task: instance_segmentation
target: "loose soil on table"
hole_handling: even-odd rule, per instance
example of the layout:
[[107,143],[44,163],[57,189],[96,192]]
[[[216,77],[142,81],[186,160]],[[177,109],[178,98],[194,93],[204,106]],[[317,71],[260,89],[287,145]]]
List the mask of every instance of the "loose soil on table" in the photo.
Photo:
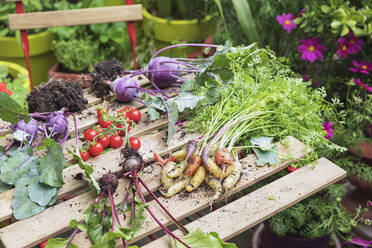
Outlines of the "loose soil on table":
[[26,99],[29,108],[29,112],[32,113],[37,112],[41,113],[46,112],[54,112],[59,110],[63,108],[63,107],[67,108],[68,112],[80,112],[85,109],[88,102],[83,95],[83,90],[80,84],[76,83],[72,83],[64,81],[51,79],[47,84],[40,86],[36,87],[30,94]]
[[123,71],[123,68],[120,62],[114,59],[109,59],[109,60],[97,63],[94,67],[94,71],[92,74],[92,90],[96,97],[101,98],[102,98],[107,95],[110,94],[111,90],[110,87],[105,84],[104,85],[104,80],[113,81],[119,76],[120,76],[122,71]]

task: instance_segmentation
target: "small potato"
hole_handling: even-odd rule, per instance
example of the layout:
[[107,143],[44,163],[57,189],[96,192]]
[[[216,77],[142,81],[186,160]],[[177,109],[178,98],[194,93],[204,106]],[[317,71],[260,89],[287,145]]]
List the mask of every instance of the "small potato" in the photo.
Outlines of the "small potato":
[[200,166],[197,170],[194,175],[191,179],[189,184],[186,187],[186,191],[190,192],[198,188],[200,185],[204,180],[206,176],[206,169],[202,166]]
[[[188,164],[189,163],[185,160],[181,162],[175,165],[176,166],[171,165],[173,169],[167,170],[167,173],[168,177],[173,178],[174,178],[178,177],[182,175],[185,169]],[[166,164],[171,163],[175,163],[171,161]]]
[[167,172],[166,174],[166,170],[164,167],[162,170],[161,177],[161,181],[163,188],[168,189],[172,184],[173,186],[174,182],[175,179],[168,177]]
[[182,150],[177,151],[172,154],[171,156],[176,158],[177,160],[177,162],[181,162],[181,161],[185,160],[186,156],[186,149],[182,149]]
[[233,167],[232,165],[226,166],[225,165],[224,170],[219,167],[215,162],[213,159],[209,158],[208,161],[209,169],[209,173],[216,178],[225,178],[229,176],[232,173]]
[[224,180],[223,184],[223,188],[227,191],[231,190],[236,184],[240,178],[243,167],[241,163],[237,160],[233,162],[233,169],[231,175],[230,175]]
[[184,189],[189,182],[191,178],[189,177],[184,177],[174,181],[176,182],[167,189],[160,188],[160,193],[161,191],[162,195],[168,198],[169,198],[175,195]]
[[206,182],[215,192],[211,198],[210,197],[211,202],[213,202],[217,200],[221,197],[222,191],[222,186],[220,182],[214,177],[210,175],[208,175],[205,180],[206,180]]

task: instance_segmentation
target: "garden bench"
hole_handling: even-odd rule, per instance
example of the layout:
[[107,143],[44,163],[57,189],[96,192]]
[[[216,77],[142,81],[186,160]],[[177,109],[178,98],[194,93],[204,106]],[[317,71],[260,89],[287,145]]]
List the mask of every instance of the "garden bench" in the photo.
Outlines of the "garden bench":
[[[224,206],[185,225],[191,230],[199,227],[205,232],[216,231],[225,241],[233,237],[303,199],[319,191],[329,185],[345,177],[346,172],[325,158],[320,158],[315,165],[306,166],[236,200],[230,202]],[[70,230],[69,223],[71,219],[81,220],[85,209],[92,203],[96,196],[93,191],[84,191],[88,186],[86,181],[74,179],[77,173],[83,172],[65,152],[68,162],[71,166],[64,169],[63,176],[65,182],[59,193],[59,199],[65,199],[37,215],[27,219],[19,221],[0,229],[0,239],[6,248],[18,248],[35,246],[48,239]],[[166,143],[166,132],[164,128],[167,124],[166,115],[157,120],[150,123],[146,107],[140,103],[120,104],[113,101],[107,109],[114,111],[125,106],[131,106],[140,110],[142,114],[142,120],[131,130],[130,135],[139,137],[142,144],[140,153],[149,165],[145,169],[142,178],[154,192],[161,186],[160,179],[161,167],[153,161],[153,150],[164,156],[186,145],[188,141],[201,135],[196,133],[185,133],[182,125],[177,127],[177,132],[168,147]],[[290,163],[303,157],[308,151],[303,143],[293,137],[286,137],[287,142],[277,143],[280,152],[287,155],[291,155],[291,159],[275,166],[256,167],[256,155],[251,154],[240,160],[243,166],[242,177],[229,194],[231,200],[233,194],[240,192],[286,168]],[[182,193],[170,198],[159,197],[161,201],[177,219],[181,220],[210,207],[209,196],[214,192],[206,186],[201,188],[189,194]],[[120,150],[116,149],[105,153],[87,161],[94,166],[94,175],[97,179],[108,171],[119,172]],[[95,106],[102,101],[96,98],[85,89],[85,96],[89,103],[89,107],[81,113],[77,115],[79,132],[97,124],[97,117],[88,113],[95,113]],[[0,220],[5,220],[12,217],[12,211],[11,204],[14,190],[9,190],[0,194]],[[159,226],[152,220],[151,216],[145,213],[146,220],[141,229],[131,242],[136,242],[160,230]],[[115,203],[120,203],[129,184],[128,179],[120,179],[118,188],[114,196]],[[153,200],[148,203],[157,216],[166,226],[173,223],[157,205]],[[73,242],[80,247],[89,247],[90,243],[85,233],[78,233]],[[168,247],[165,236],[145,245],[144,247]],[[143,86],[149,83],[143,76],[138,76],[139,84]],[[126,217],[120,216],[122,223],[126,226],[130,213],[126,213]],[[1,138],[0,144],[7,144],[6,138]],[[74,132],[74,125],[70,122],[70,131]],[[74,144],[74,139],[69,139],[68,144]],[[106,99],[113,99],[111,94]]]

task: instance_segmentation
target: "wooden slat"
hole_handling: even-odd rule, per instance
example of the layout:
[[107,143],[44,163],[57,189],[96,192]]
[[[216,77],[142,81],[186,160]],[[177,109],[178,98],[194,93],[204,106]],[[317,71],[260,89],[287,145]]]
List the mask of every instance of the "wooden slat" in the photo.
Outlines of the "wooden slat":
[[[153,150],[159,151],[159,153],[163,155],[184,146],[190,140],[198,136],[200,134],[185,134],[185,132],[181,130],[182,126],[181,126],[168,147],[166,145],[166,131],[158,132],[154,134],[141,137],[141,146],[140,153],[146,162],[150,162],[153,157]],[[114,150],[91,159],[87,162],[94,166],[94,174],[95,178],[98,178],[109,171],[114,172],[120,171],[121,169],[118,165],[120,162],[120,150]],[[59,198],[70,194],[86,186],[86,182],[81,180],[75,180],[74,178],[77,173],[84,173],[77,164],[68,168],[64,169],[63,174],[64,184],[59,193]],[[13,194],[14,188],[5,192],[0,193],[0,221],[8,219],[12,217],[13,211],[11,205],[13,198]]]
[[7,0],[5,1],[12,2],[21,2],[23,0]]
[[[228,240],[237,235],[302,200],[317,192],[331,184],[336,182],[346,176],[346,172],[325,158],[319,159],[314,169],[312,166],[306,166],[261,188],[229,204],[187,225],[188,230],[194,230],[199,228],[204,232],[217,232],[223,240]],[[142,247],[143,248],[153,248],[168,247],[168,238],[164,236]],[[268,196],[274,196],[275,200],[270,200]],[[176,230],[176,234],[181,236],[181,232]]]
[[[93,201],[92,196],[87,193],[76,197],[67,202],[72,201],[72,207],[77,202],[82,202],[86,205],[79,204],[79,208],[66,208],[69,204],[62,203],[53,207],[54,211],[52,212],[48,209],[40,214],[30,218],[16,223],[0,230],[0,238],[7,248],[16,247],[29,247],[66,230],[68,226],[69,221],[74,218],[79,219],[81,218],[82,213],[78,214],[79,210],[87,208],[89,202]],[[280,151],[287,154],[292,154],[296,158],[301,157],[304,153],[304,145],[300,142],[292,137],[289,137],[289,147],[279,146]],[[151,167],[150,180],[145,173],[144,179],[149,185],[153,191],[160,187],[160,168],[154,165]],[[255,165],[247,166],[242,174],[242,178],[248,177],[254,180],[260,177],[250,172],[255,169]],[[115,198],[115,200],[118,204],[123,198],[124,191],[128,182],[124,180],[125,182],[119,186]],[[59,218],[62,214],[64,220],[58,220],[54,221],[54,218]],[[265,173],[270,175],[276,171],[270,171]],[[240,184],[246,184],[246,181],[242,179]],[[237,188],[237,190],[241,190],[243,188]],[[280,168],[287,166],[283,165]],[[267,167],[270,168],[277,168],[275,167]],[[91,200],[86,200],[87,197]]]
[[[214,192],[208,187],[201,187],[200,189],[191,193],[181,193],[169,199],[169,198],[160,197],[159,199],[171,212],[176,219],[180,220],[209,206],[209,198]],[[289,161],[277,166],[256,167],[256,161],[257,159],[255,155],[251,154],[240,160],[243,167],[242,175],[241,178],[237,184],[228,194],[231,195],[240,191],[272,175],[286,167],[290,161]],[[287,154],[292,153],[295,159],[303,157],[306,151],[303,143],[300,142],[292,137],[288,137],[289,147],[286,148],[279,144],[279,150],[283,153]],[[146,220],[141,229],[130,243],[135,242],[161,229],[160,228],[157,223],[153,221],[151,215],[146,215]],[[154,201],[149,202],[151,208],[159,219],[166,225],[168,225],[172,223],[170,218],[162,211]],[[82,232],[75,237],[74,242],[80,248],[90,247],[91,244],[87,238],[86,233]],[[126,223],[132,213],[128,212],[126,217],[121,216],[121,223]],[[118,246],[120,246],[121,242],[118,242]],[[183,207],[187,205],[187,209]]]
[[136,4],[134,5],[109,7],[93,8],[70,10],[51,11],[17,14],[9,14],[9,26],[11,30],[13,30],[43,28],[62,26],[85,25],[91,24],[106,23],[126,21],[131,21],[142,20],[142,8],[140,4]]

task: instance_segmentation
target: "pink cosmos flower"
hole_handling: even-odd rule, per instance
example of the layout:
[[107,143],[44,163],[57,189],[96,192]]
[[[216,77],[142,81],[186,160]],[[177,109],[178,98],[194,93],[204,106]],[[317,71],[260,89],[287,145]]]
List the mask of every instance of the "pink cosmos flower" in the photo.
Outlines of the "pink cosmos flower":
[[291,30],[296,28],[296,24],[294,22],[294,18],[295,18],[291,13],[287,14],[286,13],[282,13],[281,17],[279,14],[276,18],[276,19],[282,26],[287,32],[287,34],[289,34]]
[[363,42],[362,40],[355,37],[352,31],[347,36],[343,37],[341,37],[337,40],[339,47],[338,45],[338,49],[336,53],[338,54],[338,58],[341,58],[341,56],[345,56],[343,57],[346,58],[348,57],[348,54],[355,54],[362,50]]
[[332,122],[329,122],[327,121],[323,123],[323,130],[325,133],[325,138],[328,139],[332,138],[333,136],[333,131],[332,126],[333,126]]
[[355,84],[365,89],[369,92],[372,92],[372,87],[369,87],[368,84],[366,84],[362,83],[360,79],[358,78],[356,78],[353,80],[354,84]]
[[322,53],[326,51],[326,47],[320,44],[321,40],[320,38],[310,38],[306,40],[301,39],[301,44],[298,48],[298,51],[302,53],[302,57],[301,55],[302,60],[308,60],[313,63],[316,59],[320,60],[324,57]]
[[357,61],[353,60],[353,62],[352,62],[355,67],[356,68],[349,68],[350,71],[356,72],[360,72],[365,74],[368,75],[370,70],[372,70],[372,63],[364,61],[363,61],[359,63]]

